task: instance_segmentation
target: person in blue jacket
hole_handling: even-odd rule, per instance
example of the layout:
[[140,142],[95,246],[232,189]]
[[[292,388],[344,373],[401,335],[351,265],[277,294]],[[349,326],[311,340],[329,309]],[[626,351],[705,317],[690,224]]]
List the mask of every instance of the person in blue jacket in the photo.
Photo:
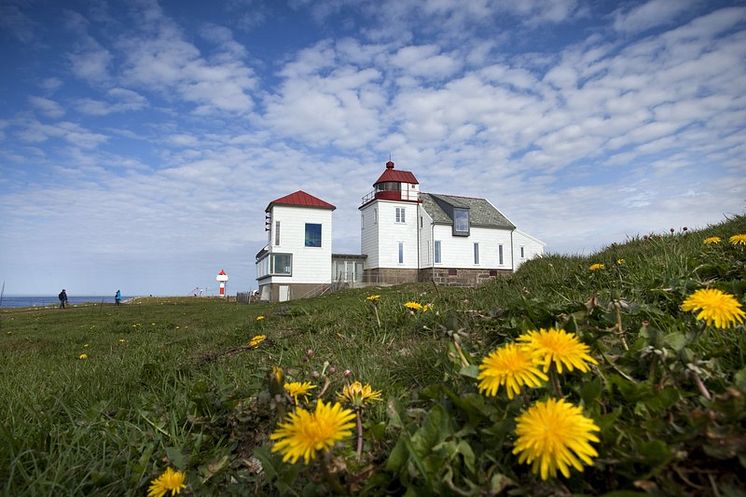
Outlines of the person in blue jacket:
[[116,305],[120,305],[121,303],[122,298],[121,291],[118,289],[116,292],[115,297],[115,301]]

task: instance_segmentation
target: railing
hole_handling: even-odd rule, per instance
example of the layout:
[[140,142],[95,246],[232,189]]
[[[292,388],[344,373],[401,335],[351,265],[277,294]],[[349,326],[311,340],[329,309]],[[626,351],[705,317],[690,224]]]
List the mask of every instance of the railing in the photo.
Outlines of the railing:
[[419,192],[415,190],[374,190],[363,196],[361,206],[366,204],[374,199],[391,200],[419,201]]

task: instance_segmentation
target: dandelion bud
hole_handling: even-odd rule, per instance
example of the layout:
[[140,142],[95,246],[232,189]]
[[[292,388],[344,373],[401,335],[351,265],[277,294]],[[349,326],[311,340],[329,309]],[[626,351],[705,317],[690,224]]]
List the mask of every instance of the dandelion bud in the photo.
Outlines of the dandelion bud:
[[346,369],[343,374],[345,378],[350,377],[352,374],[351,370],[347,369]]
[[336,373],[336,369],[333,365],[332,367],[330,367],[328,371],[329,371],[329,374],[334,374]]
[[682,228],[684,232],[688,231],[688,229],[686,226]]
[[309,358],[314,356],[314,351],[312,349],[308,349],[306,353],[306,354]]
[[317,371],[313,371],[311,375],[312,375],[313,378],[318,378],[320,377],[320,373]]
[[670,228],[670,232],[673,234],[675,232],[674,228]]

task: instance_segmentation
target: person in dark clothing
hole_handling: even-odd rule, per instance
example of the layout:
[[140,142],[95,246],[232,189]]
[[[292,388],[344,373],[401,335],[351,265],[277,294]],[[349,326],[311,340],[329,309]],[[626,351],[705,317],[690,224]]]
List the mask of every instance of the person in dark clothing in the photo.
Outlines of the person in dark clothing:
[[117,306],[121,304],[122,297],[121,292],[120,290],[117,290],[115,296],[115,303]]
[[65,289],[61,289],[63,290],[59,293],[58,298],[60,302],[60,304],[59,308],[60,308],[64,309],[67,303],[68,299]]

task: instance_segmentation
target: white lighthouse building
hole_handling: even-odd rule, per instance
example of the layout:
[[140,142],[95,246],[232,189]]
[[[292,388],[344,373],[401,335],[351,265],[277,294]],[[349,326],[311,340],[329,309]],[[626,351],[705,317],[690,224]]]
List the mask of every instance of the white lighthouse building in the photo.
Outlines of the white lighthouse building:
[[418,258],[418,238],[419,182],[411,171],[396,170],[394,162],[388,160],[384,171],[373,185],[375,189],[364,197],[359,208],[361,215],[361,253],[367,256],[364,280],[371,283],[392,283],[417,281],[417,274],[420,266]]

